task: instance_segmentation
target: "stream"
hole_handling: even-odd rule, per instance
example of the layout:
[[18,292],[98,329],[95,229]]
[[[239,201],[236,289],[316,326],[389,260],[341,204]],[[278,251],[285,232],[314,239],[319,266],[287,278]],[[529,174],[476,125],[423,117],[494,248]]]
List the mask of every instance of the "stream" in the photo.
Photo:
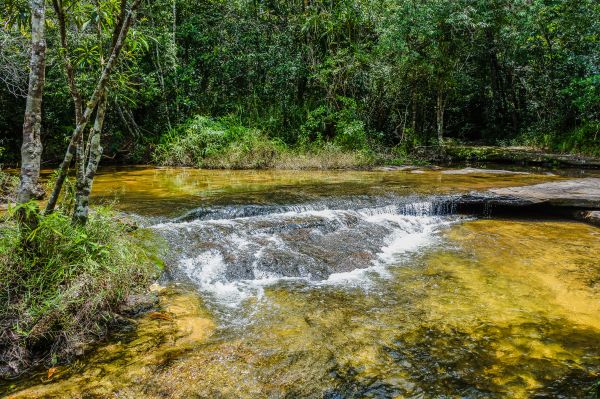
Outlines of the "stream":
[[153,288],[159,293],[161,311],[139,317],[135,331],[119,333],[71,365],[61,366],[49,381],[43,372],[9,386],[11,398],[576,398],[594,397],[593,388],[600,377],[600,229],[586,224],[560,220],[494,219],[458,215],[438,200],[466,192],[555,181],[563,177],[542,172],[520,173],[449,173],[445,170],[382,171],[217,171],[133,167],[102,170],[94,186],[94,203],[110,203],[133,217],[167,244],[165,274]]

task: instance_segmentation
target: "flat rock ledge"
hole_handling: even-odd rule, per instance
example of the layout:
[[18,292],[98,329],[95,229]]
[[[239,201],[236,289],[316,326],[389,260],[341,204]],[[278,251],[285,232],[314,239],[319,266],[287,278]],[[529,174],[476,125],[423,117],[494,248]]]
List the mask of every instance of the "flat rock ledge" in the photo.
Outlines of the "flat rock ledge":
[[554,216],[580,220],[600,226],[600,178],[584,178],[546,183],[528,186],[493,189],[483,192],[475,192],[454,198],[452,202],[453,210],[458,213],[497,216],[522,217],[523,218],[545,216]]
[[484,175],[488,174],[497,175],[528,175],[529,173],[527,172],[513,171],[497,169],[483,169],[477,168],[468,167],[460,169],[451,169],[445,170],[441,172],[442,174],[453,175]]
[[[502,163],[528,165],[538,165],[572,167],[583,168],[600,168],[600,158],[573,154],[566,154],[546,153],[542,151],[525,147],[503,147],[481,146],[445,146],[441,152],[437,150],[439,154],[434,156],[445,162],[481,162]],[[425,154],[431,154],[432,150],[425,149]]]

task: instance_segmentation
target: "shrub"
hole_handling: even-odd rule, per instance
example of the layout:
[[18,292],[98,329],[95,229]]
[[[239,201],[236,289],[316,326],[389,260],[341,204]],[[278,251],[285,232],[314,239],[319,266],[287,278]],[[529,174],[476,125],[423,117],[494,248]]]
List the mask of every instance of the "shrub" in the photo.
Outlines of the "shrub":
[[286,150],[286,146],[281,142],[269,139],[264,135],[256,133],[257,134],[246,134],[236,139],[223,148],[220,152],[207,156],[202,162],[201,166],[210,168],[255,169],[268,168],[273,167],[277,158]]
[[322,114],[318,108],[303,128],[301,140],[295,148],[290,148],[280,139],[272,139],[259,130],[244,127],[235,118],[223,118],[216,120],[201,116],[197,116],[165,135],[154,151],[154,161],[163,166],[188,166],[210,168],[254,169],[267,168],[296,169],[327,169],[361,167],[373,164],[374,158],[368,145],[363,122],[350,118],[348,109],[335,114],[342,115],[336,122],[336,134],[334,139],[326,141],[318,130],[319,125],[325,123],[328,117]]
[[154,152],[153,157],[158,164],[166,166],[189,166],[213,168],[258,168],[271,167],[275,158],[279,152],[285,149],[285,145],[277,140],[271,140],[264,134],[258,130],[244,127],[232,118],[223,118],[216,120],[203,116],[196,116],[164,136]]
[[320,106],[308,113],[307,119],[300,129],[300,138],[299,142],[300,146],[305,148],[316,146],[322,146],[324,142],[331,142],[345,150],[363,150],[368,148],[366,128],[364,122],[359,118],[356,102],[352,99],[344,97],[338,97],[339,106],[335,108],[331,106]]
[[[84,346],[105,334],[118,306],[131,293],[146,289],[158,269],[152,258],[136,236],[129,233],[125,224],[117,221],[113,213],[107,209],[99,209],[91,215],[87,226],[72,225],[70,218],[61,212],[56,212],[48,216],[37,216],[37,226],[30,229],[20,227],[8,218],[0,227],[0,371],[19,370],[42,356],[48,362],[54,362],[58,359],[66,359],[81,351]],[[34,204],[24,204],[25,212],[34,212]]]

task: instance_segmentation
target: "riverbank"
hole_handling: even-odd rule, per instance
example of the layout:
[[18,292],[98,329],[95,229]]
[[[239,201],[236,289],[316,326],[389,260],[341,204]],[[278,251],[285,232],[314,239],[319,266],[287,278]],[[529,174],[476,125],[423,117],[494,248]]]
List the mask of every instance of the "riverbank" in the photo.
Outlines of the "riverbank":
[[595,169],[600,168],[600,158],[578,154],[566,153],[553,153],[530,147],[513,147],[452,145],[441,147],[422,147],[415,150],[414,154],[417,159],[424,159],[433,163],[451,164],[462,163],[489,164],[487,163],[498,164],[529,166],[543,166],[557,168],[563,167],[572,168]]
[[149,286],[158,275],[159,270],[150,238],[132,233],[131,225],[120,220],[112,210],[96,207],[85,226],[73,224],[70,217],[59,210],[47,216],[37,214],[28,203],[26,211],[36,219],[29,227],[16,222],[13,208],[0,221],[0,339],[0,378],[14,378],[34,368],[42,367],[51,368],[80,356],[92,345],[98,342],[116,329],[131,326],[132,322],[123,317],[152,306],[152,299],[145,294]]

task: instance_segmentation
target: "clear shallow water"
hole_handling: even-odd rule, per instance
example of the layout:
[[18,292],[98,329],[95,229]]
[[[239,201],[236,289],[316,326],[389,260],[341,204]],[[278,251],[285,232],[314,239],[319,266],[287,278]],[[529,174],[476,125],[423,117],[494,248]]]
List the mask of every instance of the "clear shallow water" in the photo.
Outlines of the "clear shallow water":
[[560,179],[559,176],[543,174],[505,175],[475,174],[461,175],[443,173],[439,171],[418,170],[412,172],[388,171],[294,171],[268,170],[264,171],[175,169],[138,168],[104,169],[95,180],[93,198],[98,203],[117,201],[117,206],[125,211],[137,213],[146,216],[177,217],[187,211],[201,206],[263,204],[294,204],[315,201],[321,198],[364,195],[424,195],[458,193],[497,187],[532,184]]
[[[70,367],[62,367],[50,383],[40,383],[41,375],[23,384],[14,397],[237,398],[472,398],[587,397],[600,372],[600,229],[571,222],[480,220],[438,214],[423,200],[433,195],[544,181],[555,177],[531,175],[501,176],[453,176],[435,172],[412,174],[404,172],[340,172],[335,174],[307,172],[217,172],[212,181],[209,171],[183,171],[173,199],[167,195],[168,182],[178,176],[176,171],[133,170],[131,176],[117,171],[119,179],[137,182],[120,191],[117,182],[98,181],[99,201],[117,193],[133,194],[118,205],[127,210],[160,218],[150,228],[167,239],[172,249],[167,259],[169,281],[161,291],[162,313],[141,317],[136,333],[119,336]],[[155,194],[157,203],[149,208],[134,199]],[[149,195],[144,190],[152,180],[156,184]],[[184,202],[175,210],[170,203]]]

